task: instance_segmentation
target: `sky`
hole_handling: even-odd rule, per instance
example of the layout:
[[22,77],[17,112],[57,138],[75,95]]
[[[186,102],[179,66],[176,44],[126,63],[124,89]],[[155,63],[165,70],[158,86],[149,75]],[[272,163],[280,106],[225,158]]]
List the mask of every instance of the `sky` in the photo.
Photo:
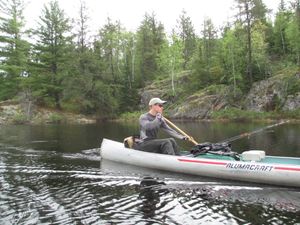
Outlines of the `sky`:
[[[234,14],[233,10],[234,0],[84,0],[88,9],[90,20],[90,28],[91,32],[96,32],[107,22],[107,18],[110,17],[113,21],[120,20],[121,24],[129,31],[136,31],[144,17],[146,12],[150,13],[154,12],[158,21],[162,22],[167,33],[171,33],[172,29],[176,27],[178,19],[184,9],[191,19],[197,35],[199,34],[205,18],[211,18],[216,28],[223,26],[226,21],[232,20]],[[24,14],[27,22],[27,26],[34,27],[44,5],[50,2],[50,0],[24,0],[27,4]],[[78,18],[79,10],[80,0],[58,0],[60,6],[70,18]],[[267,7],[275,13],[277,10],[280,0],[263,0]]]

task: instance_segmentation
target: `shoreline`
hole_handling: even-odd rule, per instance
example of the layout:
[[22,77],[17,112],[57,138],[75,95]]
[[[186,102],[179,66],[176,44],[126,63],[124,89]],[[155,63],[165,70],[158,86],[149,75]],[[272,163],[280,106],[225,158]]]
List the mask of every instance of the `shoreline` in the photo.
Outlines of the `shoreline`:
[[[87,116],[82,114],[69,112],[42,107],[36,107],[29,113],[24,113],[24,110],[20,104],[13,101],[6,101],[4,102],[0,102],[0,125],[5,125],[28,124],[34,125],[47,124],[94,124],[102,120],[93,116]],[[290,114],[286,113],[270,112],[252,112],[234,109],[234,110],[223,112],[220,111],[213,113],[212,118],[206,118],[202,119],[198,118],[174,118],[166,113],[166,117],[174,121],[205,122],[220,122],[224,123],[233,122],[265,122],[269,123],[283,121],[288,121],[288,123],[296,124],[300,124],[300,115],[298,118],[299,110],[295,113],[291,112]],[[142,112],[138,112],[124,113],[117,118],[107,119],[103,119],[103,121],[125,122],[132,121],[137,121]]]
[[4,102],[0,102],[0,125],[8,125],[29,124],[33,125],[46,124],[88,124],[97,122],[96,118],[93,117],[75,113],[57,110],[49,108],[41,107],[36,107],[33,109],[27,111],[23,108],[21,104],[16,103],[12,101],[6,101]]

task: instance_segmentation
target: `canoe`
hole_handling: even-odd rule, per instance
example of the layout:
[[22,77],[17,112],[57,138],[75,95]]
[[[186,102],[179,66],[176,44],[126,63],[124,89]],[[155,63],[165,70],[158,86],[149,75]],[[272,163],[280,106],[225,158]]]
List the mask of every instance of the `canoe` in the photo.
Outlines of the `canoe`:
[[252,150],[244,152],[240,154],[240,160],[227,156],[223,156],[211,154],[201,154],[195,157],[192,154],[179,156],[152,153],[126,148],[123,143],[107,139],[103,139],[100,152],[101,158],[106,160],[143,167],[180,173],[218,178],[266,184],[295,187],[300,187],[300,158],[292,157],[266,156],[264,151]]

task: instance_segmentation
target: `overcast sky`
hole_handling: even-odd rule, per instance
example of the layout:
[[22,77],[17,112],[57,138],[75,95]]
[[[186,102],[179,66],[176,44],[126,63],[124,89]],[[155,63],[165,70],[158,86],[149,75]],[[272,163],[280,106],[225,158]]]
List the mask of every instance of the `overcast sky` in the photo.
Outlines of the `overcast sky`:
[[[211,18],[215,26],[218,27],[222,25],[227,21],[231,20],[234,14],[233,12],[234,0],[85,0],[87,6],[89,11],[90,21],[90,26],[92,31],[99,30],[106,22],[108,16],[114,21],[119,19],[121,23],[127,30],[136,31],[142,20],[146,12],[150,13],[155,12],[157,20],[164,24],[166,32],[170,33],[171,30],[176,27],[178,19],[184,9],[192,20],[196,33],[199,34],[202,25],[205,18]],[[50,2],[50,0],[24,0],[28,2],[25,12],[25,17],[29,27],[33,27],[41,13],[44,4]],[[69,17],[74,18],[79,16],[79,10],[80,0],[58,0],[60,6],[66,13]],[[277,10],[280,0],[263,0],[267,7],[275,13]]]

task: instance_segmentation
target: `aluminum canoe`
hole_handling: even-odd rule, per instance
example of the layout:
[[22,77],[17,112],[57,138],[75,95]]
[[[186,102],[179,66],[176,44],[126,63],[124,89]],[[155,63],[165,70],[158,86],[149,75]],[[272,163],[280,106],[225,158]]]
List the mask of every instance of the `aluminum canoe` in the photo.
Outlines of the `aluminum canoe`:
[[101,158],[112,161],[127,164],[143,167],[162,170],[195,175],[234,180],[284,186],[300,187],[300,158],[292,157],[267,156],[261,161],[240,161],[216,158],[208,158],[188,156],[176,156],[145,152],[133,149],[125,148],[123,143],[107,139],[103,139],[100,152]]

